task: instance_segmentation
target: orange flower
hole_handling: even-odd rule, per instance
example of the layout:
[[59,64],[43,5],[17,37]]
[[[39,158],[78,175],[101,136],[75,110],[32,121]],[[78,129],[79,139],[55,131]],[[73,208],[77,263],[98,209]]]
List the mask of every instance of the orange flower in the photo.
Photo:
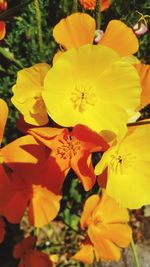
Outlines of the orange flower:
[[[104,151],[108,148],[108,146],[104,139],[95,132],[83,125],[76,125],[71,132],[67,129],[49,128],[40,128],[30,129],[29,132],[31,134],[40,141],[51,149],[51,152],[49,160],[50,162],[55,160],[62,172],[65,178],[71,167],[73,169],[83,184],[85,190],[90,190],[93,186],[96,180],[93,169],[91,157],[91,152]],[[53,165],[51,171],[54,177],[56,177]],[[60,183],[62,184],[64,179],[60,178]]]
[[[96,0],[79,0],[80,4],[86,9],[88,10],[92,10],[95,9],[96,5]],[[105,11],[104,10],[109,8],[110,4],[110,1],[108,0],[102,0],[100,1],[101,3],[101,11]]]
[[14,258],[20,258],[20,262],[18,266],[19,267],[27,267],[31,266],[42,267],[52,267],[53,265],[51,261],[50,260],[49,256],[42,252],[35,249],[34,247],[36,242],[36,238],[31,236],[29,237],[22,240],[22,241],[15,245],[13,253]]
[[[0,185],[1,183],[0,192],[0,210],[1,214],[5,216],[10,222],[15,223],[19,223],[23,215],[29,201],[30,201],[29,212],[29,219],[32,224],[39,226],[46,224],[56,216],[59,210],[60,205],[59,202],[61,197],[56,193],[54,184],[53,179],[49,180],[51,166],[48,160],[49,150],[42,145],[37,142],[33,136],[28,135],[23,137],[19,138],[11,143],[0,149]],[[0,142],[1,142],[7,117],[8,111],[6,103],[0,98],[0,108],[1,112],[0,121]],[[61,177],[61,172],[55,162],[51,162],[55,168],[55,173]],[[40,196],[42,200],[40,205],[39,202]],[[38,214],[40,213],[40,220]],[[43,212],[42,214],[41,209]]]
[[[57,43],[61,44],[65,50],[76,47],[77,48],[85,44],[93,44],[95,36],[96,24],[94,19],[87,14],[79,13],[75,13],[62,20],[55,26],[53,31],[53,35]],[[139,46],[137,38],[132,29],[122,22],[118,20],[111,20],[108,24],[104,35],[100,39],[99,43],[108,47],[114,50],[122,56],[126,56],[131,55],[137,51]],[[59,51],[55,56],[53,61],[55,62],[59,57],[63,53]],[[80,33],[79,31],[80,28]]]
[[[5,37],[6,31],[6,26],[4,21],[0,21],[0,40],[1,40]],[[5,11],[7,8],[7,1],[3,0],[0,0],[0,11]]]
[[141,100],[141,108],[149,104],[150,102],[150,85],[149,87],[150,81],[150,65],[142,64],[136,64],[135,67],[137,70],[139,74],[141,82],[142,89]]
[[2,218],[1,216],[0,218],[0,243],[3,242],[5,233],[5,223],[3,219]]
[[128,246],[131,240],[132,234],[131,228],[127,224],[129,217],[127,209],[119,207],[119,206],[110,196],[109,198],[106,194],[104,190],[101,198],[97,195],[93,195],[86,200],[83,212],[80,223],[83,230],[87,228],[88,237],[90,241],[84,243],[81,249],[73,258],[84,262],[86,250],[88,256],[85,262],[91,264],[94,258],[94,253],[97,260],[113,260],[118,261],[120,258],[120,251],[119,247],[124,248]]

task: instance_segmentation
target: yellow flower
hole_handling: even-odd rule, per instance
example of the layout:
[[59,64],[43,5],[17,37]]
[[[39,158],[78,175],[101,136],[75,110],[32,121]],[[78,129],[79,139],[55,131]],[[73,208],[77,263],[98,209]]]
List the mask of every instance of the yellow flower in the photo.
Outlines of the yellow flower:
[[44,88],[42,95],[47,108],[48,113],[55,122],[62,126],[68,127],[72,127],[79,123],[87,126],[99,133],[101,130],[109,130],[122,137],[126,131],[126,127],[125,125],[128,119],[134,112],[140,101],[140,87],[139,78],[135,68],[128,63],[122,61],[119,55],[109,48],[102,46],[86,45],[76,49],[71,49],[64,53],[49,71],[45,77]]
[[[53,31],[53,35],[57,43],[61,44],[62,47],[66,50],[73,48],[77,48],[85,44],[92,44],[95,40],[95,33],[97,36],[96,25],[95,20],[87,14],[79,13],[75,13],[63,19],[55,26]],[[100,45],[104,45],[112,49],[122,56],[130,56],[136,52],[137,52],[139,46],[137,37],[136,36],[131,28],[121,21],[117,20],[111,20],[108,24],[105,33],[102,35],[98,32],[99,38],[98,36],[99,41],[95,42]],[[59,58],[62,53],[61,51],[58,51],[54,57],[53,62],[55,62]]]
[[93,195],[86,200],[84,207],[83,213],[81,217],[80,223],[83,230],[87,228],[87,232],[88,236],[82,246],[80,251],[75,255],[74,254],[73,259],[79,260],[84,262],[90,264],[94,261],[94,253],[97,260],[113,260],[118,261],[120,258],[120,251],[119,247],[124,248],[128,246],[131,240],[132,234],[131,228],[127,224],[129,217],[127,209],[119,207],[119,206],[111,197],[107,196],[104,190],[101,198],[97,195]]
[[108,173],[106,189],[107,194],[114,198],[120,205],[129,208],[133,209],[137,209],[146,204],[150,204],[150,172],[149,174],[150,166],[150,125],[142,125],[135,128],[120,142],[114,146],[111,147],[108,151],[104,153],[102,159],[97,165],[94,172],[98,175],[101,174],[108,166]]
[[47,123],[48,121],[48,116],[46,110],[45,105],[41,96],[43,88],[43,84],[44,78],[50,68],[49,65],[42,63],[33,66],[29,68],[26,68],[18,72],[17,82],[16,83],[13,87],[13,91],[14,95],[11,100],[12,100],[12,102],[15,106],[24,116],[24,120],[28,123],[34,125],[43,125]]

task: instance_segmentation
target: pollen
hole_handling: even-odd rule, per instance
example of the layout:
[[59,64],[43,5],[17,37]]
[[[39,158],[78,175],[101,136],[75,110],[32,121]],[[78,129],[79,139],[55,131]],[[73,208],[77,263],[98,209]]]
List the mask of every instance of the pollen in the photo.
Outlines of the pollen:
[[110,164],[110,166],[109,164],[111,170],[117,174],[124,174],[127,169],[132,167],[133,166],[135,162],[137,157],[129,151],[119,152],[120,151],[115,151],[114,154],[111,155]]
[[70,100],[72,101],[74,109],[76,109],[81,113],[82,113],[87,109],[89,105],[92,106],[94,106],[95,101],[95,97],[94,90],[92,86],[85,83],[81,84],[77,84],[74,90],[74,91],[71,92],[71,95]]
[[77,154],[80,149],[80,146],[79,141],[75,140],[70,136],[66,137],[68,138],[61,140],[63,139],[58,140],[60,144],[57,148],[57,156],[58,154],[61,158],[65,159],[68,159],[68,157],[71,161],[71,158]]

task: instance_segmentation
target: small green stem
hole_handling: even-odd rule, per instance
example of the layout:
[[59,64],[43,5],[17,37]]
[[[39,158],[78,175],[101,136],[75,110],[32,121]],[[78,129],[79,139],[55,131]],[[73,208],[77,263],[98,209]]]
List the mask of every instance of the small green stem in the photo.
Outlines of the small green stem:
[[74,13],[78,12],[78,0],[73,0],[73,5],[72,12]]
[[34,0],[36,14],[37,26],[38,37],[39,47],[41,54],[43,51],[43,38],[42,34],[41,19],[41,14],[40,9],[39,0]]
[[136,267],[140,267],[140,264],[137,252],[133,238],[132,238],[131,242],[131,246],[133,253],[135,261],[135,263]]
[[101,14],[100,10],[101,6],[100,0],[96,0],[95,14],[96,24],[96,28],[99,29],[100,29],[101,25]]

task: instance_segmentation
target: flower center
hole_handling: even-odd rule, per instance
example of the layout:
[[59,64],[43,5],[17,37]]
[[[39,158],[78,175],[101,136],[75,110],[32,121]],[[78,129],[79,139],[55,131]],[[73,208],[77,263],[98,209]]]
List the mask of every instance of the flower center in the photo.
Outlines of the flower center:
[[93,87],[91,85],[87,84],[77,84],[74,90],[71,94],[71,96],[70,100],[72,101],[74,108],[74,109],[78,109],[79,112],[84,112],[88,105],[89,105],[93,106],[95,101],[95,94],[93,92]]
[[137,157],[129,151],[124,151],[123,153],[118,151],[115,151],[114,154],[111,155],[110,166],[111,170],[116,173],[121,174],[125,173],[125,172],[127,169],[132,167]]
[[70,159],[77,154],[77,153],[80,149],[80,145],[79,141],[75,140],[72,140],[74,139],[70,136],[66,136],[68,137],[65,139],[60,139],[58,140],[60,144],[61,145],[57,147],[57,156],[58,154],[61,158],[66,159],[70,158],[68,159]]

